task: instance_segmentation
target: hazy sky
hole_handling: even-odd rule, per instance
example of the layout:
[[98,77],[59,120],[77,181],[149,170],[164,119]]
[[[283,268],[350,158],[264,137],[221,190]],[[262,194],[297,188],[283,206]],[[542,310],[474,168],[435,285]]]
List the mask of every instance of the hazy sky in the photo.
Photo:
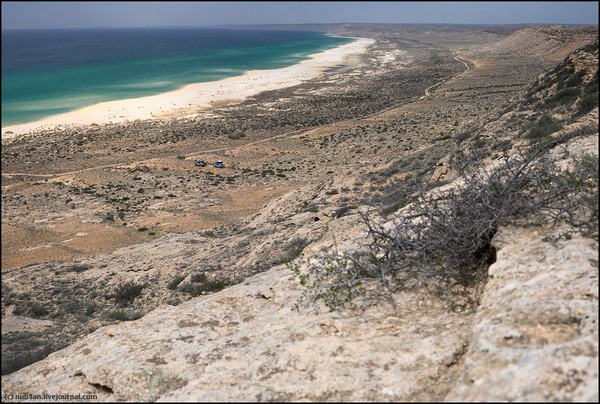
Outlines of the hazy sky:
[[598,24],[598,2],[270,2],[49,2],[12,2],[2,1],[2,29],[37,28],[124,27],[159,26],[200,26],[230,24],[286,24],[309,23],[415,23],[498,24],[536,23],[569,24]]

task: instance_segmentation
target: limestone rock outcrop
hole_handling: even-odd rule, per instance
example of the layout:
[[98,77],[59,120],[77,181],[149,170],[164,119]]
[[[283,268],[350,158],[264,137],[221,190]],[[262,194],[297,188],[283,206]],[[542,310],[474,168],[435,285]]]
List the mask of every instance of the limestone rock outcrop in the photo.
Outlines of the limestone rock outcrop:
[[489,268],[489,278],[484,296],[474,320],[472,341],[466,356],[462,380],[447,397],[447,401],[563,401],[598,401],[598,264],[597,243],[590,239],[578,238],[563,241],[555,245],[542,241],[544,234],[533,229],[503,228],[494,238],[498,251],[498,261]]
[[456,361],[464,351],[470,330],[471,314],[448,312],[446,305],[419,293],[395,296],[396,309],[387,302],[342,313],[324,311],[314,312],[309,307],[296,313],[291,307],[300,294],[299,286],[291,279],[289,269],[282,265],[248,279],[242,283],[215,294],[200,297],[175,307],[161,307],[138,320],[105,327],[41,361],[3,378],[3,392],[10,394],[26,391],[44,392],[48,394],[97,394],[100,401],[126,400],[179,401],[341,401],[395,401],[416,398],[441,399],[450,385]]

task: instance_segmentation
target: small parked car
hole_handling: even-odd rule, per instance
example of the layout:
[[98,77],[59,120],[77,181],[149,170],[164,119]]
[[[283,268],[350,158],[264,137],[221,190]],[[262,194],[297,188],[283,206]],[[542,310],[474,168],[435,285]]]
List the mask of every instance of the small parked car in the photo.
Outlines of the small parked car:
[[195,164],[195,166],[199,167],[203,167],[207,166],[207,163],[203,160],[196,160],[194,164]]
[[219,168],[224,168],[224,165],[222,160],[218,160],[214,163],[214,167]]

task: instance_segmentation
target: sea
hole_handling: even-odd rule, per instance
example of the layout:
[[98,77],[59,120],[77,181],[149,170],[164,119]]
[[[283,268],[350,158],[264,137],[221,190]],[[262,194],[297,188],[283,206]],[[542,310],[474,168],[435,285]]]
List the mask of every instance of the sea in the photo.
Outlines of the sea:
[[258,30],[221,28],[142,28],[136,29],[68,29],[46,30],[2,30],[2,127],[31,122],[50,116],[72,111],[102,102],[149,96],[179,89],[187,84],[214,81],[243,74],[249,70],[276,69],[296,64],[313,54],[351,42],[353,39],[334,37],[321,32]]

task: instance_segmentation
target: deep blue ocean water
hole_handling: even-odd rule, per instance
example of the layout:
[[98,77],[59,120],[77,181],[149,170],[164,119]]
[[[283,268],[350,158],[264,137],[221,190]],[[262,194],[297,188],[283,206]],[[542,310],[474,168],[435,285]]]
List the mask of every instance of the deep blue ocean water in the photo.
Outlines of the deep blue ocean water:
[[71,111],[101,102],[152,95],[174,90],[188,84],[218,80],[243,74],[247,70],[280,68],[298,63],[309,55],[353,41],[349,39],[332,37],[318,32],[244,30],[231,29],[154,28],[148,29],[28,30],[2,31],[2,126],[31,122],[49,116]]

